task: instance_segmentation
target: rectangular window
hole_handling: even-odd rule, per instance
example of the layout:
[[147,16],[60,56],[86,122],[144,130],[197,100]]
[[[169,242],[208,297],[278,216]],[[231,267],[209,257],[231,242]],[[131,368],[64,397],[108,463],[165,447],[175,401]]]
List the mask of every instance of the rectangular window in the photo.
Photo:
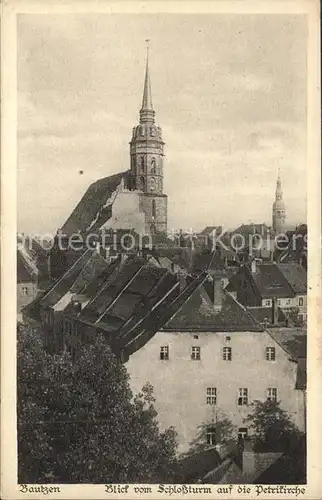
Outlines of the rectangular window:
[[275,347],[266,347],[266,360],[270,361],[274,361],[275,359]]
[[240,388],[239,391],[238,400],[238,404],[239,406],[248,405],[248,389],[246,388]]
[[277,401],[277,388],[268,388],[267,391],[267,400],[272,401]]
[[217,391],[215,387],[208,387],[206,393],[206,400],[207,404],[212,405],[216,405],[217,399]]
[[200,347],[193,346],[191,350],[191,359],[194,360],[200,360],[201,358],[200,351]]
[[211,426],[207,427],[206,435],[206,439],[207,445],[211,446],[215,446],[216,444],[216,429],[214,426]]
[[300,297],[299,300],[299,306],[303,306],[304,305],[304,301],[302,297]]
[[279,298],[277,301],[278,306],[279,305],[281,305],[281,300]]
[[162,346],[160,349],[160,360],[169,360],[169,347],[167,346]]
[[28,287],[24,286],[21,288],[22,295],[27,296],[28,296],[29,292],[29,291]]
[[271,306],[271,300],[265,300],[265,306]]
[[245,439],[248,435],[248,428],[246,427],[241,427],[239,428],[238,429],[238,439]]
[[291,303],[291,299],[286,299],[286,305],[290,305]]
[[224,347],[223,350],[223,360],[227,361],[231,361],[232,357],[232,348],[230,347]]

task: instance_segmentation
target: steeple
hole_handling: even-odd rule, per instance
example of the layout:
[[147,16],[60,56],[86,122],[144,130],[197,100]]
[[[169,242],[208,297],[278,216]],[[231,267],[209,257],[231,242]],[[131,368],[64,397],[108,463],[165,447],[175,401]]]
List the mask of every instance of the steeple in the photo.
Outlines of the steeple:
[[147,45],[146,65],[145,76],[143,95],[142,104],[142,110],[153,110],[152,99],[151,91],[151,87],[149,71],[149,46]]
[[167,197],[163,192],[163,175],[164,145],[161,128],[155,124],[155,113],[152,103],[150,78],[149,69],[149,48],[147,45],[146,62],[142,102],[140,114],[139,124],[132,128],[132,137],[130,143],[130,159],[131,163],[130,174],[130,189],[138,192],[140,199],[140,205],[142,210],[145,214],[146,228],[147,233],[165,232],[167,228]]
[[281,183],[280,173],[280,169],[278,169],[278,174],[276,188],[276,192],[275,199],[276,201],[281,200],[282,200],[283,194]]
[[277,233],[283,233],[285,224],[285,219],[286,213],[284,204],[283,199],[283,195],[281,179],[280,172],[279,168],[278,173],[275,195],[275,200],[273,204],[272,216],[273,230]]
[[144,84],[142,103],[140,114],[140,124],[145,122],[150,121],[154,124],[155,113],[153,109],[152,101],[151,86],[149,70],[149,48],[148,44],[149,40],[146,40],[147,45],[146,64]]

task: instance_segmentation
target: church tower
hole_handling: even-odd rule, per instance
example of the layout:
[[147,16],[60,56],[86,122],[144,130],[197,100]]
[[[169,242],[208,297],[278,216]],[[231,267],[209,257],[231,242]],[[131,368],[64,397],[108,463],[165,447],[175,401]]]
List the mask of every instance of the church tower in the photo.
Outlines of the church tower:
[[275,200],[273,204],[272,217],[272,221],[273,231],[277,234],[283,233],[285,230],[285,221],[286,213],[284,204],[283,199],[283,194],[280,176],[280,172],[278,172],[278,175],[276,187]]
[[145,213],[146,229],[148,233],[167,232],[167,197],[163,192],[163,173],[164,145],[161,128],[155,124],[155,112],[152,104],[151,87],[149,71],[149,53],[147,47],[147,54],[143,94],[142,105],[140,111],[139,124],[133,128],[132,138],[130,142],[130,158],[131,162],[130,175],[131,179],[130,183],[131,189],[140,192],[140,209]]

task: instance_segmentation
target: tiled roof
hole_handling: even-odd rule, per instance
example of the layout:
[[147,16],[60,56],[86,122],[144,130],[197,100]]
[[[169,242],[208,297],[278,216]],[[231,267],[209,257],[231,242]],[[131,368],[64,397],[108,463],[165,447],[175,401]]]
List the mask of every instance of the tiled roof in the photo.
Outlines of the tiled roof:
[[295,296],[294,292],[283,273],[279,269],[276,264],[271,263],[267,264],[259,264],[257,267],[256,273],[250,274],[262,298],[270,298],[274,297],[281,298],[290,298]]
[[293,262],[287,263],[280,263],[276,265],[280,271],[286,279],[295,294],[307,294],[307,273],[303,267],[298,264]]
[[231,234],[240,234],[245,236],[251,234],[266,235],[269,229],[267,225],[265,223],[255,224],[252,223],[248,224],[243,224],[231,232]]
[[24,257],[23,253],[18,249],[17,250],[17,281],[18,283],[27,282],[34,282],[36,279],[38,273],[36,268],[36,271],[33,266],[29,265],[29,261],[27,261]]
[[29,304],[24,308],[23,312],[32,318],[40,320],[40,309],[43,307],[51,307],[58,303],[68,292],[75,293],[80,293],[85,289],[87,285],[93,278],[97,272],[101,272],[107,264],[102,257],[97,254],[95,250],[89,249],[79,257],[79,258],[67,271],[62,277],[58,279],[43,293],[38,296]]
[[222,231],[222,226],[208,226],[202,230],[200,234],[201,235],[208,235],[214,231],[216,230],[217,232],[217,229],[220,234]]
[[62,232],[68,234],[77,233],[77,230],[85,234],[91,226],[91,231],[94,231],[101,226],[111,217],[111,205],[107,203],[109,199],[123,179],[127,180],[128,174],[128,170],[99,180],[91,184],[82,198],[65,223],[62,228]]
[[295,388],[299,390],[305,390],[307,386],[307,362],[306,358],[299,358],[297,364],[297,369],[296,384]]
[[247,311],[244,307],[239,304],[236,300],[223,290],[223,299],[221,311],[216,310],[212,304],[211,295],[212,285],[205,278],[203,282],[188,298],[185,303],[181,306],[164,326],[163,330],[191,331],[189,330],[208,331],[262,331],[262,328]]
[[269,333],[277,343],[278,343],[295,359],[302,358],[306,358],[307,354],[307,333],[305,329],[299,328],[285,328],[281,327],[279,328],[270,328]]
[[[247,308],[249,312],[258,322],[263,324],[266,323],[272,324],[272,309],[271,307],[259,306],[255,306],[253,307],[249,307]],[[278,322],[281,323],[285,321],[285,316],[283,312],[279,307],[278,310]]]

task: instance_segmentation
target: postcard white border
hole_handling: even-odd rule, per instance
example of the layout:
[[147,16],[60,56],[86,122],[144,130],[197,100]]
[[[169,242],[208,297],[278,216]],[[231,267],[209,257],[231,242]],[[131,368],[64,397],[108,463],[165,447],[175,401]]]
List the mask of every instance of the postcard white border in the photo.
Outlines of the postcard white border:
[[[38,494],[21,493],[17,484],[15,407],[16,403],[16,221],[16,161],[17,155],[16,132],[16,91],[17,85],[16,62],[16,15],[20,13],[46,13],[50,14],[85,13],[178,13],[186,14],[207,13],[267,13],[304,14],[308,15],[309,31],[308,64],[308,174],[307,178],[309,247],[308,268],[308,313],[309,317],[308,332],[308,479],[305,494],[297,498],[322,499],[322,438],[321,425],[322,393],[322,338],[321,334],[322,318],[321,283],[321,177],[320,154],[320,43],[319,0],[287,1],[272,0],[264,2],[259,0],[215,1],[116,1],[68,1],[54,2],[20,0],[16,1],[7,0],[1,3],[1,94],[2,98],[1,121],[1,155],[2,159],[1,184],[1,357],[2,404],[1,409],[1,499],[43,498]],[[62,492],[45,495],[51,498],[90,499],[119,498],[123,495],[110,495],[104,491],[104,485],[58,485]],[[235,484],[232,494],[228,496],[217,494],[168,495],[156,493],[158,485],[152,485],[153,494],[134,493],[134,484],[125,498],[145,497],[150,499],[168,497],[173,499],[182,498],[289,498],[272,494],[256,496],[255,485],[251,485],[252,494],[239,494]],[[209,485],[215,493],[217,485]]]

